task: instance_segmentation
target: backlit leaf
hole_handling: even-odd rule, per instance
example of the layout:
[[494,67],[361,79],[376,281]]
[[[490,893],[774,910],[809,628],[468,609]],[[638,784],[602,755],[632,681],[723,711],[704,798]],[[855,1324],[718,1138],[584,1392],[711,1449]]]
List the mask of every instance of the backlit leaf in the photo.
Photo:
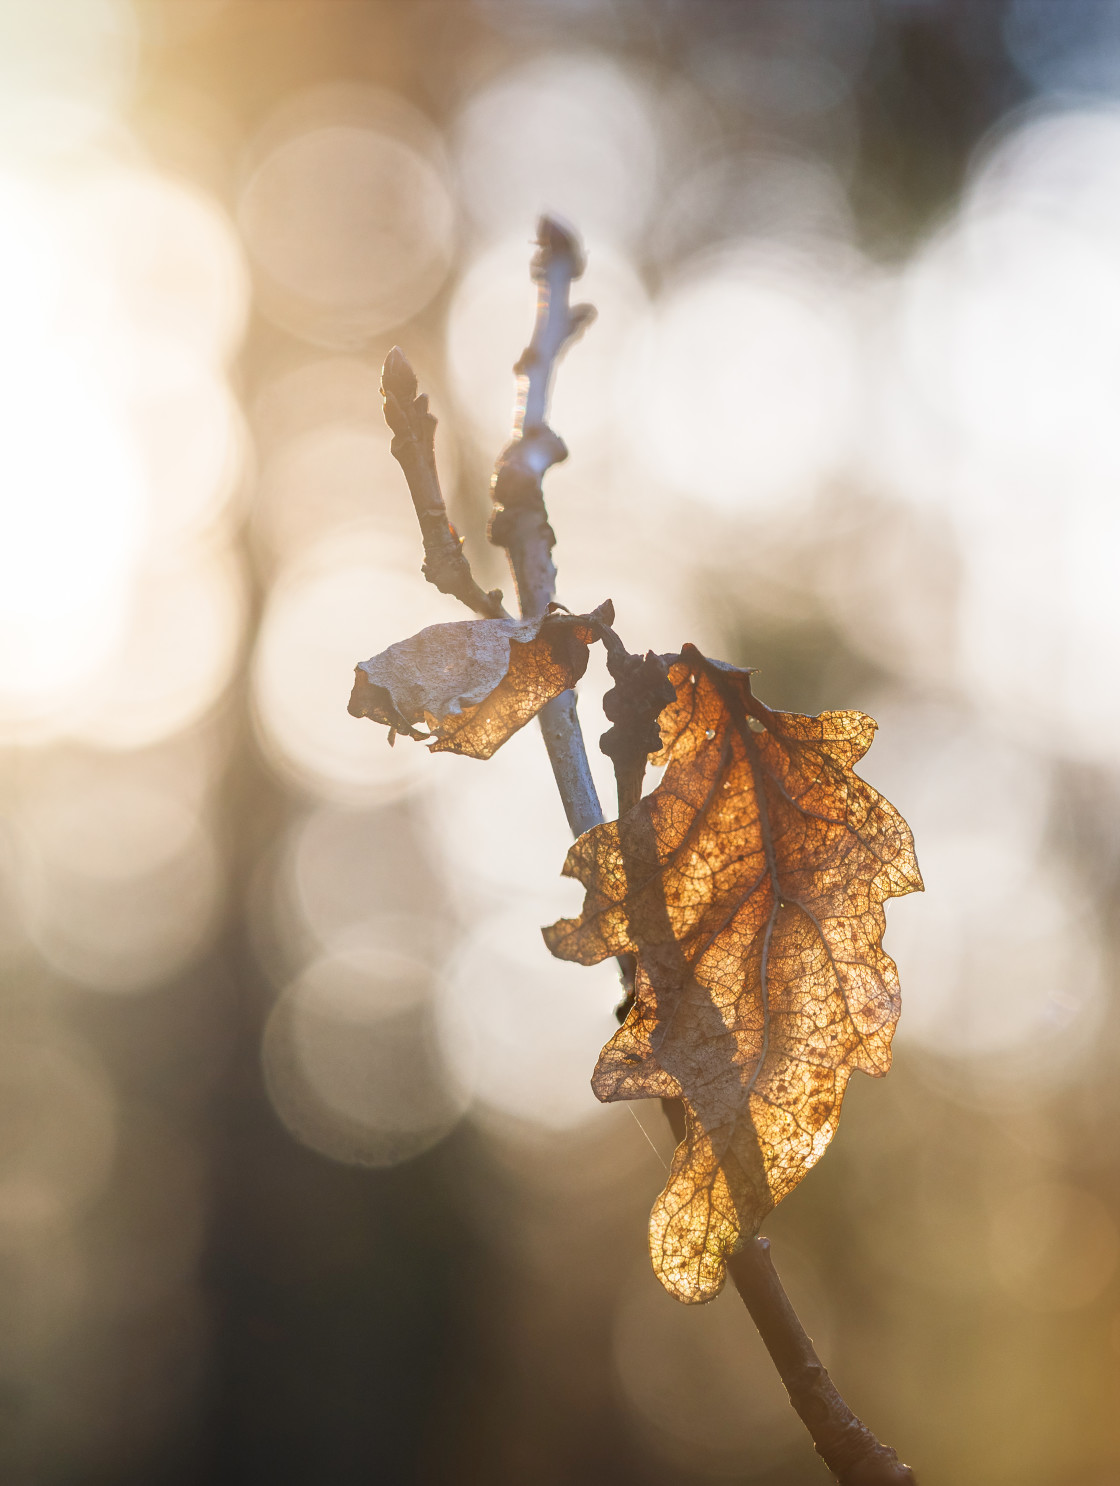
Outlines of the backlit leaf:
[[635,999],[626,1021],[601,1054],[592,1083],[599,1099],[681,1098],[687,1127],[650,1220],[653,1266],[667,1289],[686,1302],[710,1300],[723,1284],[726,1259],[821,1156],[836,1129],[843,1093],[852,1070],[883,1075],[900,1006],[896,968],[882,948],[885,899],[922,888],[911,833],[895,809],[852,771],[872,741],[876,724],[859,711],[830,712],[813,717],[773,712],[752,697],[749,673],[708,660],[689,645],[669,672],[677,697],[660,717],[666,771],[660,785],[615,822],[591,829],[573,845],[563,870],[587,887],[583,914],[544,931],[553,954],[589,965],[613,954],[637,954]]
[[398,732],[420,739],[434,738],[431,752],[448,751],[486,760],[551,699],[571,687],[587,668],[588,645],[596,636],[588,620],[564,614],[552,614],[541,620],[479,619],[431,626],[358,665],[348,709],[352,716],[365,717],[390,726],[390,742]]

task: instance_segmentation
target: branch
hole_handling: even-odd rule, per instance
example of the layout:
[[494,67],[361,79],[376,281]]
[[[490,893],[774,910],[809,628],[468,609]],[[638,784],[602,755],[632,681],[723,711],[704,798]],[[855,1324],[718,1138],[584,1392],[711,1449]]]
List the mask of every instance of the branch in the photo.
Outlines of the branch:
[[[495,509],[490,525],[490,541],[507,549],[523,618],[540,617],[555,597],[556,570],[550,554],[556,539],[547,518],[542,485],[546,471],[567,456],[567,448],[546,422],[551,379],[561,355],[595,316],[589,305],[570,306],[570,284],[584,272],[584,257],[575,235],[550,218],[542,217],[538,225],[538,250],[532,261],[531,274],[538,288],[536,320],[531,340],[513,370],[526,381],[515,417],[513,437],[496,462],[492,488]],[[604,819],[589,767],[572,690],[551,700],[539,715],[542,733],[570,827],[577,837]]]
[[729,1273],[769,1352],[794,1407],[810,1434],[817,1451],[842,1486],[915,1486],[911,1468],[899,1462],[894,1450],[880,1443],[847,1406],[818,1357],[785,1292],[771,1260],[769,1240],[755,1236],[729,1261]]
[[[568,452],[546,421],[549,388],[557,360],[593,317],[589,306],[569,307],[570,283],[583,272],[583,257],[575,237],[549,218],[542,218],[531,272],[538,287],[537,318],[532,338],[514,371],[528,380],[515,422],[514,437],[497,462],[493,484],[495,510],[490,529],[491,542],[507,547],[523,617],[542,615],[554,599],[556,572],[550,555],[555,539],[547,518],[542,489],[543,475]],[[915,1486],[912,1473],[862,1425],[843,1400],[819,1360],[772,1266],[768,1239],[753,1238],[729,1261],[731,1276],[820,1455],[843,1486]],[[620,814],[639,800],[646,758],[659,744],[655,718],[671,698],[664,662],[652,653],[643,658],[628,653],[604,613],[601,637],[607,647],[609,671],[615,681],[607,714],[614,725],[600,743],[615,765]],[[542,731],[569,823],[576,837],[604,820],[591,777],[572,690],[551,701],[540,714]],[[678,1100],[661,1101],[679,1142],[683,1137],[683,1113]],[[623,976],[632,991],[633,957],[623,956]]]
[[491,488],[496,509],[490,524],[490,541],[507,549],[517,585],[522,614],[532,618],[544,612],[555,593],[556,571],[550,556],[556,539],[547,518],[541,483],[547,470],[567,457],[567,447],[547,424],[548,399],[554,370],[563,353],[595,318],[591,305],[569,306],[571,283],[583,273],[585,262],[576,236],[551,218],[542,217],[538,225],[538,249],[531,263],[531,275],[538,289],[536,318],[532,338],[513,369],[525,382],[515,416],[513,438],[498,458]]
[[503,607],[501,590],[484,592],[475,581],[457,533],[450,524],[437,473],[434,450],[435,417],[429,411],[427,394],[417,396],[417,379],[402,350],[394,346],[383,365],[382,382],[385,418],[394,435],[390,449],[404,472],[421,531],[424,550],[423,576],[442,592],[454,596],[475,612],[490,618],[509,617]]
[[[757,1235],[728,1260],[728,1272],[773,1361],[792,1404],[809,1433],[817,1451],[841,1486],[917,1486],[911,1468],[899,1462],[895,1450],[882,1444],[854,1414],[840,1394],[820,1360],[789,1299],[772,1263],[769,1239]],[[685,1138],[684,1114],[680,1099],[661,1099],[662,1107],[678,1143]]]
[[[792,1404],[810,1434],[817,1451],[842,1486],[915,1486],[913,1473],[861,1423],[840,1395],[802,1326],[771,1262],[769,1239],[754,1236],[728,1261],[730,1275],[770,1354]],[[676,694],[668,680],[666,660],[650,652],[643,658],[629,653],[613,628],[613,606],[608,602],[591,616],[607,651],[608,668],[617,683],[604,699],[604,709],[615,726],[602,736],[601,747],[615,765],[619,816],[639,801],[646,757],[661,744],[655,719]],[[618,957],[627,996],[615,1012],[621,1024],[632,1007],[636,957],[627,953]],[[684,1112],[680,1099],[662,1098],[661,1105],[678,1143],[686,1138]],[[566,807],[565,783],[557,773],[557,782]]]

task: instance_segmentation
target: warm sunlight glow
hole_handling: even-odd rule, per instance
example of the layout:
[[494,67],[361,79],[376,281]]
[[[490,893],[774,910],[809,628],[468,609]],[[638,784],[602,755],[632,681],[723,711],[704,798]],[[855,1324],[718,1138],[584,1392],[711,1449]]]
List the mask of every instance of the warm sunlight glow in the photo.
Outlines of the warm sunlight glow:
[[421,308],[437,290],[449,266],[455,212],[439,157],[430,147],[416,115],[403,100],[372,90],[337,88],[311,94],[266,127],[258,144],[260,159],[240,196],[240,225],[256,266],[261,306],[279,325],[315,342],[346,347],[407,318]]
[[5,410],[5,437],[0,443],[0,730],[17,730],[59,707],[61,691],[76,684],[105,657],[119,635],[128,580],[139,547],[142,515],[142,481],[123,420],[92,371],[73,357],[57,312],[68,266],[63,261],[52,202],[5,182],[0,184],[0,318],[6,329],[0,344],[0,394]]
[[[70,188],[33,189],[13,177],[0,181],[0,315],[6,330],[0,350],[0,392],[7,416],[0,452],[0,733],[19,738],[61,731],[107,695],[94,689],[131,643],[143,589],[152,582],[148,547],[211,525],[236,487],[243,451],[241,424],[220,368],[240,334],[245,308],[245,282],[239,252],[221,212],[198,194],[147,172],[120,169],[87,177]],[[170,705],[162,726],[170,729],[200,709],[197,686],[190,699]],[[229,653],[238,628],[238,609],[228,606],[219,648]],[[149,740],[161,729],[125,725],[119,737]],[[150,658],[174,691],[174,669],[164,655]],[[214,661],[208,672],[224,679],[225,663]],[[202,688],[209,701],[217,680]]]
[[280,575],[272,591],[254,661],[254,696],[259,733],[271,761],[293,782],[329,796],[356,799],[391,798],[428,781],[431,763],[424,748],[405,739],[390,750],[384,729],[349,716],[344,703],[352,688],[356,661],[377,650],[382,636],[389,636],[403,622],[412,630],[447,619],[449,601],[409,575],[409,561],[395,561],[400,548],[374,529],[368,529],[326,539]]
[[643,77],[593,54],[559,53],[508,70],[469,100],[454,129],[464,206],[486,231],[521,231],[545,208],[579,222],[583,233],[624,243],[640,234],[655,199],[659,168],[655,98]]
[[650,478],[668,484],[680,497],[700,501],[728,513],[786,509],[809,501],[843,468],[855,412],[860,370],[849,305],[848,265],[820,266],[773,245],[760,249],[745,243],[740,251],[685,269],[663,294],[633,351],[623,425]]

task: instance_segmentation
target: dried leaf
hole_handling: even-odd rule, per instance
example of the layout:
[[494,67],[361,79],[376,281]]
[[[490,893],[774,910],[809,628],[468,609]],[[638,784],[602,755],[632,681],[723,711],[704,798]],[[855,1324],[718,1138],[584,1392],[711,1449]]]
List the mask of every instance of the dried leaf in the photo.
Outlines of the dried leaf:
[[587,964],[629,951],[639,957],[634,1004],[623,1026],[602,1051],[592,1082],[599,1099],[681,1098],[687,1128],[650,1219],[653,1266],[667,1289],[686,1302],[710,1300],[723,1284],[726,1259],[816,1162],[832,1139],[849,1073],[885,1074],[900,1003],[896,968],[882,948],[885,899],[922,888],[911,833],[898,812],[852,771],[872,741],[876,724],[860,712],[831,712],[812,717],[772,712],[752,697],[749,673],[708,660],[689,645],[669,671],[677,699],[661,714],[663,781],[618,821],[594,828],[573,845],[563,870],[588,888],[582,915],[544,931],[553,954]]
[[571,687],[587,667],[588,645],[596,635],[589,619],[553,613],[542,620],[480,619],[431,626],[358,665],[348,709],[351,714],[389,725],[391,742],[397,731],[422,740],[435,737],[431,752],[448,751],[486,760],[551,699]]

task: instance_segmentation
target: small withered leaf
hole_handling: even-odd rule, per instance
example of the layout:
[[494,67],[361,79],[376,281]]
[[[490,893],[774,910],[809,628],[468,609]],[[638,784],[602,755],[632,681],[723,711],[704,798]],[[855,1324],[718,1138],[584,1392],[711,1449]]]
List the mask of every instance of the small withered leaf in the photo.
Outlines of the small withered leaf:
[[668,671],[677,696],[661,715],[663,780],[618,821],[593,828],[572,846],[563,870],[587,887],[583,914],[544,931],[554,955],[590,964],[612,955],[637,954],[635,1000],[626,1021],[602,1052],[591,1083],[599,1099],[680,1098],[687,1128],[651,1217],[650,1243],[655,1272],[669,1291],[688,1303],[710,1300],[723,1284],[726,1260],[822,1155],[835,1130],[851,1071],[885,1074],[900,1004],[896,968],[882,949],[885,899],[922,888],[910,830],[896,810],[852,771],[872,741],[876,724],[859,711],[832,712],[813,717],[773,712],[752,696],[749,672],[712,662],[688,645]]
[[425,741],[432,738],[431,752],[447,751],[485,760],[553,698],[574,685],[586,668],[589,644],[596,636],[591,622],[580,616],[553,613],[540,620],[480,619],[431,626],[358,665],[348,710],[354,717],[366,717],[390,727],[390,742],[397,732]]

